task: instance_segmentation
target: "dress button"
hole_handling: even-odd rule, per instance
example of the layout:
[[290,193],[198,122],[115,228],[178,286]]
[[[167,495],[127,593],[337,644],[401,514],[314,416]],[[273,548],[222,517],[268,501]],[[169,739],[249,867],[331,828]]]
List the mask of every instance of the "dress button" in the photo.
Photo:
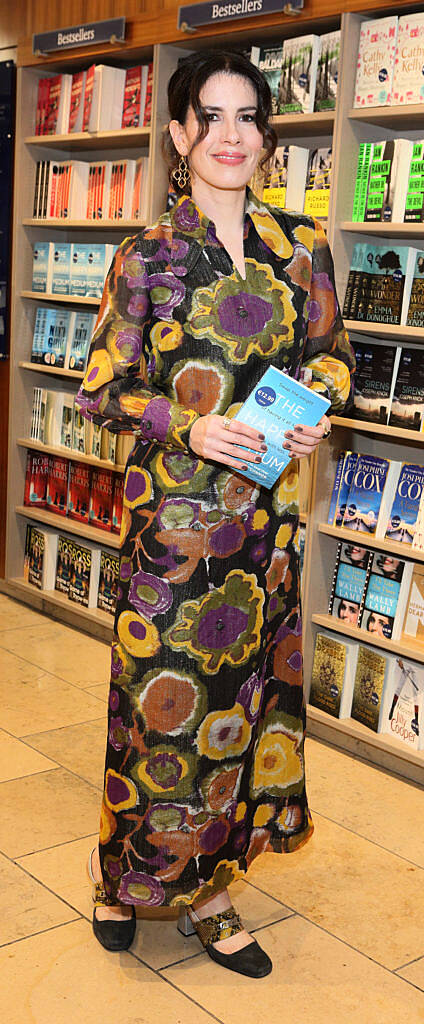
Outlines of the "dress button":
[[224,627],[224,623],[222,619],[218,619],[216,625],[217,630],[221,632]]
[[248,317],[248,312],[244,307],[240,305],[237,309],[237,312],[240,318],[244,319]]
[[145,430],[150,431],[152,428],[152,422],[148,420],[145,420],[143,424]]

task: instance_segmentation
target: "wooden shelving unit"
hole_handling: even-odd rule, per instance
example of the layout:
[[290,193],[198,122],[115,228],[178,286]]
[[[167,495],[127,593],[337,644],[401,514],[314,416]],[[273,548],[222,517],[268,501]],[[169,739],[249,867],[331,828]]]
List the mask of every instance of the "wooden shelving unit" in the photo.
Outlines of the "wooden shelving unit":
[[22,578],[12,578],[6,581],[0,581],[0,592],[4,592],[20,601],[29,604],[35,609],[93,636],[107,643],[111,642],[113,634],[113,617],[98,609],[81,607],[68,600],[65,596],[55,591],[41,591],[27,582]]
[[424,238],[424,223],[403,223],[383,222],[379,223],[367,222],[358,223],[345,220],[340,223],[340,230],[347,232],[394,238]]
[[100,468],[110,470],[119,474],[123,474],[125,467],[122,465],[114,463],[108,460],[100,459],[75,450],[60,446],[51,446],[40,443],[27,438],[18,438],[16,443],[21,448],[34,450],[49,454],[56,454],[73,461],[83,462],[90,465]]
[[329,743],[360,757],[376,762],[382,767],[398,773],[420,785],[424,785],[424,751],[416,751],[407,744],[392,737],[388,734],[376,733],[352,718],[338,719],[307,703],[306,712],[308,732]]
[[55,230],[75,230],[96,232],[100,230],[117,231],[123,233],[128,230],[135,232],[145,226],[146,222],[138,220],[98,220],[94,221],[80,220],[70,220],[63,218],[41,218],[25,217],[22,221],[23,226],[42,228],[51,228]]
[[[101,299],[94,297],[88,297],[47,293],[41,293],[29,290],[21,290],[21,297],[24,298],[36,300],[38,302],[49,302],[81,306],[96,307],[100,305]],[[36,224],[40,223],[38,220]]]
[[51,375],[69,379],[81,381],[84,375],[82,371],[76,371],[58,367],[35,363],[27,360],[21,360],[18,364],[20,368],[33,372],[44,373]]
[[323,522],[318,525],[318,531],[322,534],[329,536],[334,537],[339,541],[350,542],[354,540],[358,542],[361,541],[364,546],[378,550],[390,552],[392,554],[415,562],[424,561],[424,551],[413,550],[409,544],[404,544],[382,538],[377,538],[364,532],[353,531],[346,528],[333,526]]
[[126,148],[138,148],[148,145],[151,134],[151,127],[131,128],[110,131],[101,131],[94,133],[85,132],[39,136],[31,135],[24,138],[25,145],[41,148],[64,150],[71,152],[76,151],[87,151],[105,149],[117,149],[121,151]]
[[410,341],[423,344],[424,336],[422,328],[403,325],[360,321],[346,319],[344,322],[347,330],[352,333],[364,334],[371,337],[380,338],[399,342],[406,341]]
[[407,441],[412,445],[422,446],[424,442],[424,436],[423,432],[414,431],[409,429],[399,428],[383,424],[364,421],[353,418],[333,415],[331,419],[333,425],[345,427],[359,432],[380,435]]
[[385,129],[404,132],[405,131],[421,129],[423,121],[424,111],[424,104],[408,104],[406,105],[397,105],[382,107],[352,108],[348,114],[348,119],[365,124],[369,124],[379,126]]
[[105,547],[117,549],[120,543],[118,535],[70,519],[69,516],[60,516],[54,513],[49,512],[45,509],[39,509],[17,504],[15,511],[18,516],[37,521],[62,532],[71,533],[91,542],[96,543]]
[[373,647],[377,647],[381,648],[387,652],[395,654],[400,654],[407,658],[417,659],[421,660],[424,655],[423,645],[415,642],[413,638],[404,635],[398,640],[389,640],[385,638],[380,638],[375,634],[371,634],[364,630],[351,625],[328,614],[320,613],[313,613],[312,617],[312,621],[320,626],[337,632],[343,635],[356,640],[360,643],[366,643]]

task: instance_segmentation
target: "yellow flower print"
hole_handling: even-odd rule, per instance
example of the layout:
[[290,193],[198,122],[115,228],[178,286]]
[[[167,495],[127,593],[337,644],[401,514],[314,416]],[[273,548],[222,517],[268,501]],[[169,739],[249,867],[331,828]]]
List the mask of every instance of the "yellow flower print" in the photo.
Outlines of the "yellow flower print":
[[278,530],[276,535],[275,542],[275,547],[284,550],[286,549],[287,545],[291,539],[293,530],[291,523],[287,523],[281,525]]
[[158,631],[155,625],[143,616],[132,611],[128,610],[122,612],[118,619],[117,630],[120,641],[129,653],[137,658],[146,658],[154,656],[160,650],[160,639]]
[[254,815],[253,823],[254,827],[261,827],[267,824],[273,816],[275,811],[275,805],[268,803],[264,803],[259,806],[256,811]]
[[274,492],[273,501],[273,506],[276,513],[281,516],[283,513],[288,512],[292,514],[297,514],[299,499],[299,480],[298,461],[295,460],[287,466]]
[[149,473],[144,469],[133,465],[128,467],[125,478],[124,493],[124,507],[131,509],[136,508],[149,502],[152,496],[152,479]]
[[122,776],[112,769],[108,769],[106,773],[104,796],[104,801],[109,809],[116,812],[133,807],[138,803],[138,796],[137,789],[133,782],[127,778]]
[[100,821],[99,840],[101,844],[106,844],[116,831],[117,825],[116,818],[106,803],[104,796],[103,798],[101,808]]
[[84,389],[89,392],[95,391],[100,387],[112,381],[114,377],[114,373],[112,361],[106,349],[96,349],[92,355],[84,379]]
[[258,743],[255,753],[251,782],[252,794],[256,796],[264,792],[274,796],[290,792],[290,786],[296,789],[303,778],[304,767],[301,746],[302,736],[286,727],[277,719],[263,730]]
[[243,820],[247,810],[247,806],[245,802],[240,802],[237,806],[235,814],[235,821],[238,823]]
[[298,242],[302,244],[311,252],[313,247],[314,237],[314,231],[313,227],[309,227],[300,224],[295,228],[294,232],[294,236]]
[[260,236],[267,246],[283,259],[289,259],[293,252],[293,247],[283,230],[269,211],[263,209],[261,210],[251,210],[251,216]]
[[243,707],[236,702],[233,707],[227,710],[212,712],[205,717],[198,731],[195,741],[200,754],[205,756],[212,760],[218,760],[239,755],[246,749],[249,743],[251,734],[251,727],[245,717]]
[[150,333],[150,337],[153,343],[155,349],[159,352],[174,350],[180,346],[184,338],[184,333],[181,325],[178,321],[173,320],[169,321],[160,321],[156,322]]
[[269,516],[267,512],[263,509],[256,509],[253,515],[252,524],[254,530],[260,530],[264,528],[268,524],[269,520]]

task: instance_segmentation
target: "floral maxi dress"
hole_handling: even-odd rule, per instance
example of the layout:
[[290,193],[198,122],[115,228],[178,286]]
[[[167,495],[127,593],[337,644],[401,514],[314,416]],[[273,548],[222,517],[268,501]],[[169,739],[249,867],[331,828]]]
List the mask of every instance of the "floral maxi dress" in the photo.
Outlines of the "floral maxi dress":
[[332,259],[321,225],[308,217],[264,206],[247,190],[244,226],[245,280],[240,275],[208,219],[187,195],[154,224],[120,244],[108,275],[78,404],[83,414],[112,431],[134,433],[135,441],[125,472],[119,587],[112,652],[109,721],[100,834],[100,853],[105,888],[115,902],[148,906],[173,905],[211,894],[241,875],[261,851],[292,852],[308,840],[313,830],[305,789],[304,756],[305,708],[303,696],[298,531],[298,462],[292,462],[272,490],[264,489],[221,464],[202,460],[189,447],[189,431],[198,417],[210,413],[235,415],[270,363],[298,378],[302,365],[310,367],[312,386],[330,397],[333,411],[341,410],[349,397],[354,359],[337,305]]

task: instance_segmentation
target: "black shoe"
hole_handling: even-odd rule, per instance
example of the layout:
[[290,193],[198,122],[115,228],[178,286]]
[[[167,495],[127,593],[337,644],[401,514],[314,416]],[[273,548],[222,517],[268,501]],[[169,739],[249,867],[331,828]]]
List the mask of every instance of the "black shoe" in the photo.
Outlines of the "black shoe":
[[266,977],[272,970],[272,962],[269,957],[254,939],[246,946],[232,953],[226,954],[219,951],[213,943],[219,941],[219,936],[221,931],[225,932],[221,938],[227,938],[243,929],[239,916],[233,907],[221,912],[203,919],[198,918],[193,908],[182,907],[178,922],[178,930],[186,936],[196,933],[210,958],[220,965],[242,975],[254,978]]
[[241,949],[229,954],[222,953],[213,945],[209,944],[205,947],[208,954],[215,962],[239,974],[254,978],[261,978],[270,974],[272,970],[272,962],[267,954],[260,946],[254,938],[251,943]]
[[134,905],[132,909],[132,917],[119,920],[97,920],[96,915],[96,906],[106,906],[111,905],[102,883],[95,880],[92,869],[92,854],[95,848],[90,853],[87,864],[87,872],[92,885],[92,895],[94,906],[92,924],[94,934],[98,941],[106,950],[115,952],[127,950],[132,945],[136,930],[136,917]]

